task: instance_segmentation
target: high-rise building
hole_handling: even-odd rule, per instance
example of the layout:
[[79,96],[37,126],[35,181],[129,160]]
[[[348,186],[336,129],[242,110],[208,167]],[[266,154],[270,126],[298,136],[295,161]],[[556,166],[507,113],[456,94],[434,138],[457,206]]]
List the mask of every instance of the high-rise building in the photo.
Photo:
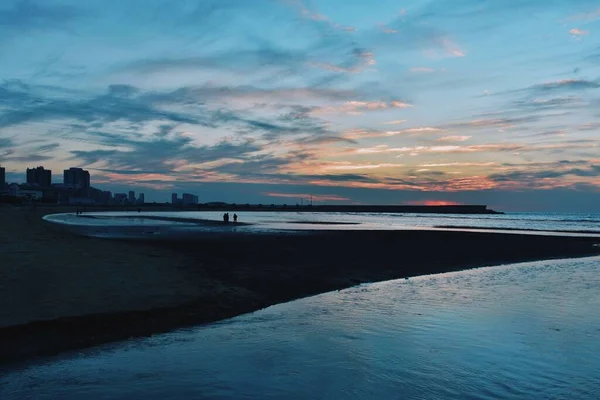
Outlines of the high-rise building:
[[184,193],[182,196],[182,201],[184,205],[194,205],[198,204],[198,196],[187,193]]
[[77,188],[81,188],[86,189],[90,187],[90,175],[88,171],[81,168],[72,168],[74,167],[64,170],[63,176],[64,180],[64,184]]
[[51,187],[51,170],[46,170],[41,165],[36,168],[26,169],[26,174],[27,184],[32,185],[43,187]]
[[179,201],[177,193],[172,193],[171,202],[172,205],[175,205],[179,203]]
[[127,194],[123,193],[115,193],[114,196],[114,200],[116,204],[123,205],[127,200]]
[[139,196],[137,202],[139,205],[143,205],[145,202],[145,197],[144,193],[139,193]]
[[128,201],[130,204],[134,204],[136,203],[135,192],[136,191],[129,191],[128,194]]
[[3,189],[6,183],[6,181],[5,168],[0,166],[0,191]]

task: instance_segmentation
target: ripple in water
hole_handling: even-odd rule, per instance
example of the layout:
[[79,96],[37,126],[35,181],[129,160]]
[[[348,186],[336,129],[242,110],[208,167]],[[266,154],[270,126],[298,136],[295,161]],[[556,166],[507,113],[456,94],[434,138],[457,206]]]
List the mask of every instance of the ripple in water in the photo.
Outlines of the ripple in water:
[[540,262],[475,270],[366,285],[284,304],[216,324],[98,348],[6,372],[0,379],[0,398],[91,399],[280,398],[407,398],[559,398],[598,399],[600,393],[600,258]]

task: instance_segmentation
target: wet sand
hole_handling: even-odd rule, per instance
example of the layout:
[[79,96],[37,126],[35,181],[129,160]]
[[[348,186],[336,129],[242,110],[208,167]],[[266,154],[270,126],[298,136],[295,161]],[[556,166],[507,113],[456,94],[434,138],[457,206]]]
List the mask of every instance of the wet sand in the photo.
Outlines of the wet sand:
[[40,218],[47,213],[75,211],[70,209],[42,208],[35,209],[1,206],[0,211],[0,361],[11,362],[138,336],[143,336],[214,321],[257,310],[274,304],[362,283],[459,270],[468,268],[522,261],[600,255],[599,238],[432,231],[335,231],[315,232],[309,235],[264,235],[182,241],[123,241],[89,238],[72,235]]

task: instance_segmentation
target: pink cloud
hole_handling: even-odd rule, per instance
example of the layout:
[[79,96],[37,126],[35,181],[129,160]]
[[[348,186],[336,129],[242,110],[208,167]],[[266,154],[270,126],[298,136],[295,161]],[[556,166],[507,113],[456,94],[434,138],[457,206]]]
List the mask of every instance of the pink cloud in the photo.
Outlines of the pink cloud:
[[394,168],[403,166],[400,164],[385,163],[379,164],[353,164],[347,163],[349,164],[337,165],[329,165],[323,166],[323,170],[342,170],[340,171],[349,170],[365,170],[385,168]]
[[344,67],[337,65],[329,63],[321,62],[313,62],[309,63],[310,66],[326,70],[335,72],[358,73],[362,72],[366,67],[371,66],[376,64],[376,61],[372,52],[367,51],[363,51],[356,54],[355,55],[358,59],[353,66],[348,67]]
[[462,166],[493,166],[498,164],[494,162],[452,162],[450,163],[438,163],[422,164],[419,166],[424,167],[433,167]]
[[372,138],[389,137],[403,135],[416,135],[429,133],[440,132],[441,129],[433,127],[416,127],[414,128],[409,128],[400,130],[380,131],[370,131],[362,129],[357,129],[349,131],[344,134],[344,137],[349,139]]
[[574,28],[569,31],[569,32],[571,35],[578,36],[589,35],[589,31],[579,29],[575,28]]
[[359,115],[366,111],[371,111],[382,110],[392,108],[406,108],[413,107],[412,105],[402,101],[397,100],[389,102],[381,101],[349,101],[344,103],[340,106],[320,107],[309,112],[313,114],[325,114],[340,113],[354,115]]
[[406,120],[391,120],[393,121],[389,121],[382,123],[385,125],[397,125],[402,124],[408,121]]
[[335,23],[326,16],[317,12],[311,10],[300,0],[282,0],[286,3],[294,7],[296,7],[301,15],[306,18],[313,21],[325,23],[329,25],[334,29],[349,32],[354,32],[357,30],[355,27],[342,25],[342,24]]
[[468,140],[472,137],[470,136],[446,136],[436,139],[436,141],[443,142],[463,142]]

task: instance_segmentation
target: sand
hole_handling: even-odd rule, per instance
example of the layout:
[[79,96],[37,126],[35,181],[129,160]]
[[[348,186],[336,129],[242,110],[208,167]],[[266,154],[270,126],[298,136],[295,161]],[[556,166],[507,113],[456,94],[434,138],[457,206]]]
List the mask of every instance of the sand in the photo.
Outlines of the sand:
[[0,362],[12,362],[132,337],[148,335],[222,319],[263,308],[270,305],[366,282],[378,281],[506,263],[545,259],[600,255],[600,239],[482,233],[431,231],[330,231],[298,236],[264,235],[182,241],[123,241],[89,238],[73,235],[41,219],[44,214],[72,211],[68,209],[13,207],[2,206],[0,210],[0,349]]

